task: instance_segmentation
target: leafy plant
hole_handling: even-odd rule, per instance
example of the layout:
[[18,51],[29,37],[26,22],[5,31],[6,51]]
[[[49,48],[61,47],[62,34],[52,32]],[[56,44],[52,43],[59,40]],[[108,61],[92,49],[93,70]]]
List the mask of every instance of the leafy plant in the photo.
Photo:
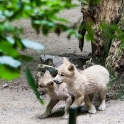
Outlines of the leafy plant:
[[25,71],[26,75],[26,78],[29,85],[32,89],[37,97],[37,98],[40,102],[41,104],[45,104],[44,103],[40,96],[40,93],[38,92],[36,84],[30,71],[27,67]]
[[[33,49],[39,51],[44,49],[43,45],[33,41],[26,39],[22,39],[23,28],[20,26],[13,26],[12,22],[16,20],[26,19],[30,19],[30,22],[32,26],[37,33],[41,33],[41,32],[45,35],[46,35],[51,32],[53,32],[59,35],[62,31],[66,32],[68,39],[71,35],[75,35],[77,37],[81,36],[75,31],[76,26],[68,26],[65,24],[69,23],[66,19],[58,17],[58,13],[63,10],[72,8],[76,6],[78,6],[70,1],[72,0],[62,0],[64,1],[58,0],[8,0],[0,0],[0,73],[0,79],[13,80],[11,79],[18,78],[20,75],[20,68],[22,64],[21,61],[22,60],[28,61],[32,59],[32,57],[20,54],[19,50],[23,50],[28,48]],[[44,103],[42,99],[41,99],[34,80],[31,73],[30,73],[29,69],[26,69],[26,76],[28,84],[29,84],[39,100],[42,104]]]
[[23,28],[20,26],[13,26],[12,22],[16,20],[19,20],[24,18],[26,19],[30,19],[31,24],[32,26],[36,31],[38,33],[42,32],[45,35],[52,31],[59,35],[62,31],[66,32],[68,37],[72,36],[70,35],[74,35],[77,37],[81,36],[75,31],[75,27],[73,26],[68,26],[65,24],[69,22],[65,19],[58,16],[58,13],[63,10],[72,8],[76,6],[78,6],[70,1],[72,0],[62,0],[64,1],[58,0],[8,0],[0,0],[0,72],[4,72],[5,73],[0,73],[0,79],[4,79],[9,80],[19,77],[20,73],[21,59],[28,61],[32,59],[31,57],[20,54],[19,50],[23,50],[27,48],[38,50],[38,51],[44,49],[44,45],[34,42],[33,42],[27,39],[22,39]]

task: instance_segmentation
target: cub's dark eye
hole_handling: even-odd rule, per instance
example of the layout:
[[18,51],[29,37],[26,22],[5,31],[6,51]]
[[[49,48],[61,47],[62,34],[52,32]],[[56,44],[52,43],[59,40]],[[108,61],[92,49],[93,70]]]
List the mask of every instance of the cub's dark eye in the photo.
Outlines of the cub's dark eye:
[[60,76],[64,76],[65,75],[61,73]]
[[41,87],[43,86],[39,85],[40,88],[43,88]]
[[39,85],[40,89],[41,88],[45,87],[43,85]]

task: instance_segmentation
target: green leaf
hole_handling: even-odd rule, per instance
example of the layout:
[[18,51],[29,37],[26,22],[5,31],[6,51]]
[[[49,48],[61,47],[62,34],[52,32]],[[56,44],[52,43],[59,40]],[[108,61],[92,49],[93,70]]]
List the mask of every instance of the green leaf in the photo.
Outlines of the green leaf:
[[45,36],[46,35],[49,33],[49,27],[47,26],[42,26],[42,32]]
[[7,65],[8,65],[14,68],[17,68],[21,66],[21,62],[17,60],[14,59],[14,58],[7,56],[0,56],[0,65],[4,64]]
[[94,42],[94,37],[92,33],[86,33],[85,37],[87,41],[91,41]]
[[10,17],[14,14],[14,12],[7,10],[4,11],[5,16]]
[[11,32],[12,33],[14,29],[14,28],[10,22],[2,22],[4,23],[0,23],[0,31],[1,33],[2,31],[5,36],[4,32],[5,34],[6,32],[9,33]]
[[0,79],[11,80],[19,77],[20,75],[20,69],[16,69],[11,67],[7,65],[0,65],[0,72],[3,72],[1,73],[0,74]]
[[25,71],[26,75],[26,78],[29,85],[32,89],[37,97],[37,99],[41,102],[39,103],[44,104],[44,101],[41,99],[40,94],[37,89],[37,87],[32,75],[29,69],[27,67]]
[[15,42],[14,39],[10,37],[6,37],[7,40],[12,44],[16,43]]
[[64,18],[59,18],[55,16],[56,17],[52,17],[57,21],[64,22],[68,23],[70,21],[68,21]]
[[44,46],[40,43],[31,41],[31,40],[26,39],[22,39],[21,41],[22,43],[25,47],[33,49],[39,51],[44,49]]
[[121,50],[122,49],[124,48],[124,43],[122,42],[120,46]]
[[0,17],[1,19],[5,19],[5,16],[4,16],[2,11],[0,9]]
[[0,44],[0,50],[2,50],[2,52],[9,56],[16,57],[18,56],[18,52],[14,47],[13,49],[13,45],[10,43],[6,41],[1,41]]
[[39,25],[47,25],[51,27],[55,27],[55,23],[47,20],[34,20],[33,23]]
[[33,57],[25,55],[19,55],[18,58],[22,60],[27,61],[27,62],[32,60],[33,58]]

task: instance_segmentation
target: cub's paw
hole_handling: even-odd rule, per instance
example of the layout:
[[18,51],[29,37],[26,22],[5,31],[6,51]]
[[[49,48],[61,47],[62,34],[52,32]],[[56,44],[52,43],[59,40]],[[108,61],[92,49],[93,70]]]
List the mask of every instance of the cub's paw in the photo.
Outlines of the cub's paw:
[[85,102],[82,102],[81,106],[84,106],[85,104]]
[[67,115],[65,115],[61,118],[64,119],[68,119],[69,118],[69,114]]
[[96,113],[96,109],[89,109],[88,112],[92,114]]
[[60,105],[59,108],[60,109],[64,109],[65,107],[65,103],[64,105]]
[[45,113],[41,115],[40,114],[39,118],[42,119],[47,117],[51,114]]
[[79,107],[75,104],[72,104],[71,107]]
[[98,108],[98,110],[103,111],[104,111],[106,107],[105,108],[105,104],[101,104]]

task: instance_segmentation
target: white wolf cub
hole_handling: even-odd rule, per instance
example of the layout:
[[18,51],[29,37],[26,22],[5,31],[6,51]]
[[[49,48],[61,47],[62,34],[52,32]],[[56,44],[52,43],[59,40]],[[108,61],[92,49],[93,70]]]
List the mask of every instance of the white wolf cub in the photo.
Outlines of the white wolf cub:
[[71,105],[75,107],[80,106],[83,101],[84,101],[86,105],[87,105],[89,109],[88,112],[91,113],[96,113],[96,109],[94,105],[93,105],[89,96],[89,94],[91,94],[95,92],[100,92],[101,102],[98,108],[100,110],[105,110],[105,101],[107,89],[107,85],[109,81],[109,74],[108,70],[104,67],[99,65],[94,65],[84,70],[79,72],[73,64],[69,62],[65,57],[64,59],[64,63],[58,67],[58,73],[56,77],[54,78],[54,82],[58,83],[56,84],[61,84],[62,82],[66,82],[67,85],[69,90],[75,97],[74,103]]
[[50,98],[49,104],[48,104],[45,112],[43,112],[45,113],[41,115],[41,118],[44,118],[49,116],[50,115],[53,108],[60,100],[64,100],[65,102],[65,113],[63,117],[64,118],[68,118],[68,110],[72,103],[72,96],[69,92],[67,88],[67,85],[64,83],[59,85],[59,86],[54,82],[53,81],[53,77],[51,76],[49,71],[46,71],[43,77],[40,78],[38,82],[38,91],[39,91],[41,95],[43,95],[47,94]]

